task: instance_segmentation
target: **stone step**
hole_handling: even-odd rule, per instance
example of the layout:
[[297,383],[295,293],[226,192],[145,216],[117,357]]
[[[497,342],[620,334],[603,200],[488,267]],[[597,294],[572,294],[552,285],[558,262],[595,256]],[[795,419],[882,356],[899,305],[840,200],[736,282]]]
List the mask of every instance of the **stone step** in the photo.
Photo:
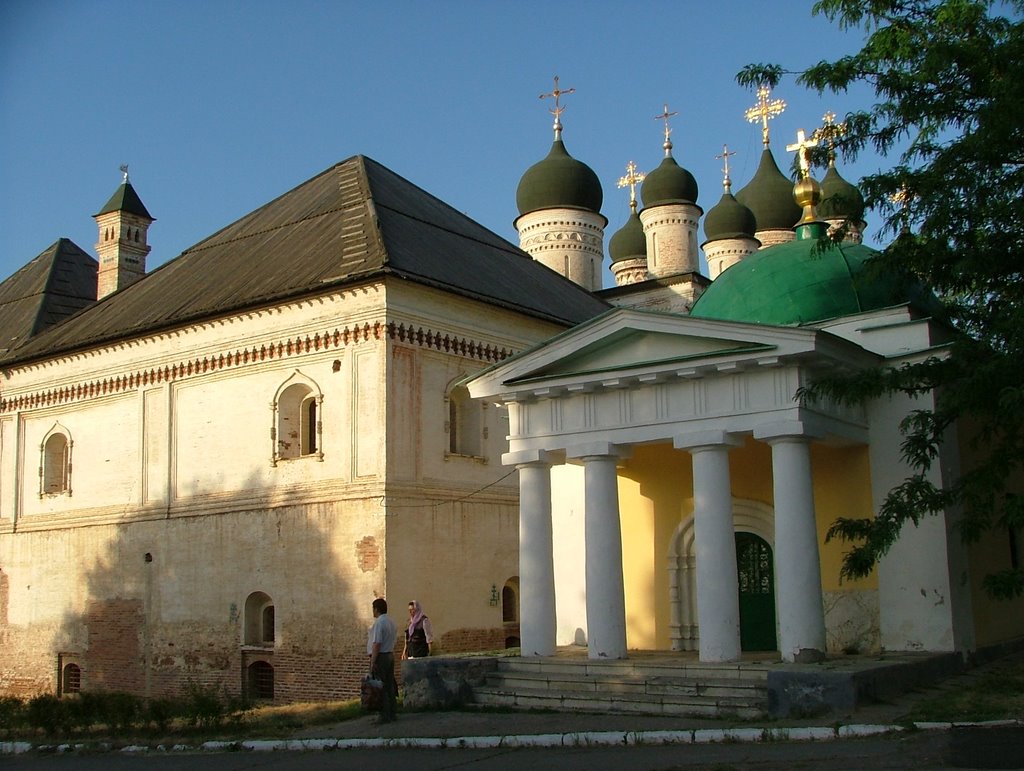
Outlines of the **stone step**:
[[497,672],[489,674],[486,681],[487,686],[505,691],[517,692],[522,689],[579,695],[598,693],[656,697],[672,696],[685,697],[723,697],[765,699],[767,692],[765,682],[757,680],[721,679],[682,677],[645,677],[609,673],[598,676],[585,676],[574,672],[539,675],[501,669]]
[[627,660],[604,661],[600,660],[563,661],[548,659],[506,658],[499,661],[498,670],[505,672],[530,673],[547,676],[568,675],[605,676],[653,678],[657,677],[706,679],[723,680],[728,679],[767,682],[769,667],[756,665],[724,664],[719,665],[690,663],[670,664],[648,664]]
[[544,689],[532,689],[522,688],[511,691],[489,686],[478,686],[473,689],[477,706],[489,706],[516,709],[546,709],[561,711],[671,715],[711,718],[732,717],[744,719],[757,719],[767,716],[767,696],[756,698],[681,696],[638,694],[591,693],[587,694],[558,693]]

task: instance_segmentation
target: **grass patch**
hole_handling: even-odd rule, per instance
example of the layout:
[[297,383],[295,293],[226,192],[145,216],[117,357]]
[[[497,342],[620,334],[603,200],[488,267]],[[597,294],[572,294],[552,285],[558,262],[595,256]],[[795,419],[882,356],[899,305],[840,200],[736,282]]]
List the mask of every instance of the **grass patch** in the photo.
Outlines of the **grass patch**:
[[964,687],[955,689],[948,687],[936,689],[937,693],[922,698],[907,716],[907,720],[933,722],[981,721],[1005,719],[1024,719],[1024,656],[1014,656],[986,667],[986,671],[968,682]]

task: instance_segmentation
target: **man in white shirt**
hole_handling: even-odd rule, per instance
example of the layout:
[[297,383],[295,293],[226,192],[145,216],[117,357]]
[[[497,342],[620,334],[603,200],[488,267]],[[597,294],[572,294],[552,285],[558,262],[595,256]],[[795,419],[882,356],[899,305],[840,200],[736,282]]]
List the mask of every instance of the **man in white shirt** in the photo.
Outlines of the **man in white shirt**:
[[394,649],[397,633],[396,626],[387,614],[387,601],[382,598],[376,598],[372,604],[373,615],[375,620],[369,631],[367,649],[370,660],[370,675],[383,683],[384,701],[378,723],[386,723],[396,720],[397,704],[397,684],[394,672]]

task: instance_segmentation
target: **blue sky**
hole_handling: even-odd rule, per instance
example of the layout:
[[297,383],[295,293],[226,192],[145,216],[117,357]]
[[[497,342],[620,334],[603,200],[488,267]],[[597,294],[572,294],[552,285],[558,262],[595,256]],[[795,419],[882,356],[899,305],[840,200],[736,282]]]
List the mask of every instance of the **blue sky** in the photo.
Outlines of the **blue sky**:
[[[576,92],[563,100],[564,141],[570,153],[593,168],[603,184],[606,242],[628,216],[628,192],[615,187],[630,159],[647,172],[662,160],[662,123],[654,119],[665,103],[679,114],[672,119],[674,157],[697,178],[705,213],[721,198],[721,145],[729,144],[734,192],[749,181],[761,153],[760,128],[742,117],[756,97],[735,84],[735,73],[749,62],[776,62],[791,70],[859,49],[863,33],[840,31],[800,0],[722,0],[718,3],[676,2],[393,0],[389,2],[225,0],[2,0],[0,18],[0,277],[7,277],[62,236],[94,254],[96,227],[92,218],[120,183],[119,164],[130,163],[132,183],[156,221],[150,230],[150,269],[346,157],[366,154],[515,243],[515,190],[523,171],[546,155],[552,140],[550,102],[537,97],[552,90],[554,74]],[[787,79],[772,96],[786,100],[787,110],[771,123],[773,151],[784,169],[798,128],[813,129],[828,108],[840,115],[870,103],[866,92],[820,98]],[[839,168],[852,182],[885,162],[866,155]],[[869,235],[879,218],[869,213]]]

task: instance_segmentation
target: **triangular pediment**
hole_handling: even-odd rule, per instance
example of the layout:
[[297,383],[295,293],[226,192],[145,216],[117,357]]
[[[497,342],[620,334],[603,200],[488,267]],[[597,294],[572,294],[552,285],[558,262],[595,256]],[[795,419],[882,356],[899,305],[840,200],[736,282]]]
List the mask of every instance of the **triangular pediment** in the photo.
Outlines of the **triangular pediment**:
[[773,364],[795,357],[830,356],[856,356],[863,353],[858,347],[815,329],[771,326],[698,319],[683,315],[618,308],[574,328],[485,371],[468,383],[473,396],[492,396],[522,388],[569,388],[622,378],[631,379],[691,374]]

